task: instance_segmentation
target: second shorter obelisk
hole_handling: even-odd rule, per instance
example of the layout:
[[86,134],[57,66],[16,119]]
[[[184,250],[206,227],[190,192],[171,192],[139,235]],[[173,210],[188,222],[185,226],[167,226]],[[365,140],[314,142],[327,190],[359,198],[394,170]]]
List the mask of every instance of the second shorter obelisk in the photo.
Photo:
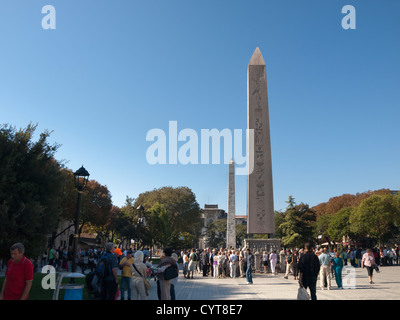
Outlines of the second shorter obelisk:
[[226,246],[228,248],[236,248],[236,235],[235,202],[235,168],[233,160],[230,160],[229,165],[229,182],[228,203],[227,226],[227,233],[226,237],[227,241]]

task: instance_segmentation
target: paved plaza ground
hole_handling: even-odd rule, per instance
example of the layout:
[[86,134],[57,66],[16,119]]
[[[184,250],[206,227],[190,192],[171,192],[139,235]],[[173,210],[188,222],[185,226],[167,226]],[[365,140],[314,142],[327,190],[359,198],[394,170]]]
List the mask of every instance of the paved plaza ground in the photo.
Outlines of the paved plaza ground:
[[[284,274],[274,275],[257,273],[253,274],[253,285],[246,285],[246,278],[227,278],[215,279],[210,277],[204,277],[200,274],[195,273],[194,279],[186,279],[180,274],[176,288],[176,296],[177,300],[297,300],[298,281],[293,280],[293,276],[289,276],[289,279],[284,279]],[[400,266],[380,267],[381,272],[377,273],[374,272],[373,280],[374,284],[369,284],[369,282],[366,269],[358,268],[354,268],[355,275],[354,282],[350,282],[350,286],[354,284],[353,289],[338,289],[335,280],[332,280],[332,290],[321,290],[319,287],[319,279],[317,283],[317,300],[400,300]],[[152,287],[149,294],[149,300],[157,300],[156,285],[155,281],[151,281]]]
[[[247,285],[246,278],[220,278],[204,277],[200,274],[195,272],[194,279],[188,279],[184,278],[181,270],[176,288],[176,300],[297,300],[298,281],[293,279],[293,276],[289,276],[286,280],[281,272],[277,277],[270,274],[257,273],[253,273],[253,285]],[[369,284],[369,282],[366,269],[358,268],[352,268],[354,277],[348,282],[352,289],[338,289],[335,280],[332,279],[332,290],[321,290],[319,286],[319,278],[317,284],[317,300],[400,300],[400,266],[389,266],[380,268],[381,272],[378,273],[374,272],[373,278],[374,284]],[[150,280],[151,286],[149,294],[149,300],[157,300],[156,281]],[[0,274],[0,276],[4,276],[4,270]]]

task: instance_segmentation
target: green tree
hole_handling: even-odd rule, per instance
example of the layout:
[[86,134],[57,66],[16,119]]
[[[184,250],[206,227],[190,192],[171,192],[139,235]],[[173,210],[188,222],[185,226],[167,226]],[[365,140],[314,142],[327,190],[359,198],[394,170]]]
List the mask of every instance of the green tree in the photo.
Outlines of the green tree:
[[328,241],[326,242],[332,243],[332,241],[331,237],[329,233],[329,226],[333,215],[329,215],[325,214],[316,218],[316,221],[314,225],[314,236],[315,238],[319,238],[320,236],[320,240],[323,242]]
[[226,219],[217,219],[211,223],[206,226],[206,232],[207,242],[208,240],[207,246],[213,248],[220,248],[225,247],[226,243],[227,221]]
[[[201,228],[201,214],[199,205],[194,194],[190,188],[184,187],[172,188],[174,187],[164,187],[140,194],[135,201],[134,207],[141,205],[145,208],[145,217],[149,222],[148,229],[153,228],[152,223],[156,223],[160,228],[151,232],[151,236],[156,236],[156,234],[161,232],[167,234],[157,237],[165,239],[169,239],[167,243],[163,243],[164,246],[169,244],[173,246],[179,245],[179,235],[185,232],[193,236],[193,245],[197,242],[200,236]],[[154,208],[157,208],[157,214],[154,213]],[[169,226],[164,226],[167,220]],[[152,213],[154,218],[149,218]],[[156,206],[162,206],[162,208]]]
[[53,157],[59,146],[55,144],[51,145],[48,141],[51,132],[46,131],[40,134],[37,141],[32,141],[37,125],[29,124],[26,128],[18,130],[8,125],[0,125],[0,251],[0,256],[9,258],[9,247],[16,242],[22,242],[25,246],[27,256],[34,257],[40,254],[46,244],[47,236],[56,228],[61,209],[61,202],[65,180],[60,172],[62,164]]
[[[152,241],[155,245],[168,247],[174,244],[180,236],[179,232],[173,230],[170,219],[171,219],[166,210],[164,206],[156,202],[149,210],[149,232],[152,236]],[[187,241],[187,236],[185,237]]]
[[381,246],[387,241],[395,236],[399,235],[400,209],[400,201],[399,197],[391,194],[381,195],[374,195],[362,201],[358,208],[350,217],[350,230],[361,237],[376,238]]
[[353,207],[348,207],[342,209],[337,213],[331,216],[332,215],[321,216],[324,217],[329,217],[330,221],[327,232],[332,240],[335,242],[341,242],[344,236],[348,236],[352,240],[356,240],[356,236],[351,232],[350,223],[350,218],[354,213],[357,209]]
[[313,226],[316,220],[316,216],[314,211],[306,204],[301,203],[298,205],[294,204],[293,198],[289,197],[289,204],[284,215],[284,222],[279,225],[279,227],[282,237],[282,245],[289,247],[300,247],[306,242],[313,239]]
[[285,222],[285,213],[280,211],[275,211],[274,215],[275,231],[275,237],[279,239],[282,239],[283,235],[284,236],[279,226]]
[[243,242],[243,240],[247,238],[247,226],[245,225],[240,224],[236,224],[236,245],[239,247],[241,247]]

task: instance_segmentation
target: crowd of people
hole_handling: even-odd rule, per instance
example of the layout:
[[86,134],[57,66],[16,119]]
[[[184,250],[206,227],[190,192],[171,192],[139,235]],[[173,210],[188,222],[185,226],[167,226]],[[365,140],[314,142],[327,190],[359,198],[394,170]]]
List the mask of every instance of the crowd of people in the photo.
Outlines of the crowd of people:
[[[284,273],[284,278],[288,280],[290,275],[303,287],[310,289],[311,298],[316,299],[317,277],[321,290],[331,290],[333,278],[338,288],[343,290],[342,271],[345,266],[350,265],[356,268],[366,268],[370,284],[373,284],[373,272],[380,272],[379,266],[399,265],[399,248],[397,244],[392,249],[376,247],[372,249],[352,248],[334,248],[322,247],[314,248],[310,243],[299,249],[288,249],[282,248],[278,253],[275,249],[268,252],[257,253],[259,265],[255,265],[256,258],[249,248],[219,248],[193,249],[174,251],[168,247],[164,249],[160,258],[160,262],[153,266],[151,259],[151,253],[148,249],[140,250],[122,249],[117,247],[112,243],[108,243],[105,248],[99,249],[77,250],[77,265],[83,273],[87,272],[87,286],[93,298],[106,300],[125,299],[147,299],[151,279],[156,282],[158,300],[176,300],[175,290],[177,283],[180,265],[184,279],[193,279],[196,274],[203,277],[222,278],[246,278],[247,284],[252,284],[254,270],[277,276],[279,272]],[[7,263],[6,278],[13,278],[15,269],[19,277],[25,276],[24,281],[17,279],[5,281],[0,295],[0,299],[20,295],[24,300],[28,297],[30,289],[21,283],[32,284],[35,262],[42,266],[51,265],[58,271],[71,271],[71,265],[73,257],[71,248],[51,248],[35,261],[25,258],[23,244],[14,244],[10,250],[12,258]],[[6,287],[10,288],[13,282],[19,283],[18,292],[7,292]],[[106,270],[103,275],[99,270],[103,263],[107,266]]]
[[201,273],[203,277],[210,276],[214,278],[224,278],[229,277],[233,278],[240,277],[246,277],[247,281],[247,284],[252,284],[252,271],[254,267],[254,257],[249,249],[243,249],[225,248],[215,249],[207,248],[203,250],[195,249],[183,250],[179,253],[182,258],[183,272],[184,277],[188,279],[192,279],[195,272]]
[[[288,279],[289,272],[293,273],[295,279],[299,279],[299,285],[310,289],[311,299],[316,300],[316,291],[317,279],[319,276],[320,286],[321,290],[331,290],[332,286],[332,280],[334,278],[338,289],[343,289],[342,274],[343,267],[349,264],[355,268],[359,267],[367,270],[370,285],[374,284],[373,279],[373,271],[380,272],[379,266],[399,265],[399,248],[397,244],[391,249],[376,247],[372,249],[354,248],[341,248],[341,250],[334,248],[330,250],[326,247],[314,249],[312,245],[308,243],[305,246],[304,253],[302,248],[298,256],[297,250],[286,250],[286,269],[285,278]],[[300,271],[300,278],[297,277]]]

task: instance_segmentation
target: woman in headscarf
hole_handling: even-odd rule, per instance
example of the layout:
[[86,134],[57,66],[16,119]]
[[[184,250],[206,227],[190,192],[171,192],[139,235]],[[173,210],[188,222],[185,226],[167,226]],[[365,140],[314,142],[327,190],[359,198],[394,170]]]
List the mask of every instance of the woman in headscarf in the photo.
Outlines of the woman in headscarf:
[[144,277],[146,277],[147,272],[147,268],[143,261],[144,261],[144,255],[142,251],[137,251],[134,256],[134,263],[131,265],[130,270],[132,274],[132,281],[131,285],[132,297],[133,300],[147,300],[148,298],[145,288],[144,281]]

